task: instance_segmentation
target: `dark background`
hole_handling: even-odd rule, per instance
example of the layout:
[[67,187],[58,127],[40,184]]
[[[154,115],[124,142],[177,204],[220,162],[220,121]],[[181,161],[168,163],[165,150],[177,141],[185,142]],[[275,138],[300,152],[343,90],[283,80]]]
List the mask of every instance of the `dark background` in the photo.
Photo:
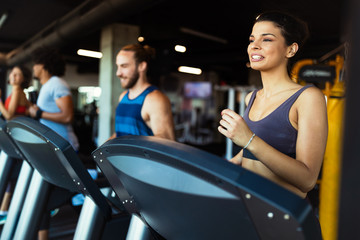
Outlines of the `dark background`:
[[[7,18],[0,30],[0,61],[4,66],[28,59],[19,55],[27,56],[36,44],[47,44],[60,46],[68,61],[77,64],[79,73],[98,72],[98,60],[84,57],[77,56],[76,52],[79,47],[91,50],[99,50],[99,38],[101,28],[108,24],[117,22],[135,24],[141,26],[141,33],[145,38],[145,43],[156,48],[158,64],[156,70],[159,74],[165,74],[175,69],[180,64],[186,64],[191,66],[200,67],[205,71],[210,69],[217,72],[228,83],[246,84],[247,72],[246,66],[247,58],[246,50],[253,20],[261,12],[267,10],[285,10],[298,16],[308,22],[311,34],[310,38],[300,57],[318,59],[341,45],[345,42],[348,11],[347,1],[337,0],[303,0],[299,1],[277,0],[256,0],[250,1],[226,0],[219,1],[189,0],[176,1],[172,0],[109,0],[98,1],[94,0],[87,1],[73,0],[0,0],[0,14],[7,14]],[[176,44],[182,44],[187,46],[188,51],[184,54],[175,53],[172,48]],[[183,31],[188,29],[207,36],[201,36],[187,33]],[[56,41],[50,39],[49,35],[56,33]],[[90,15],[97,15],[93,21],[87,20]]]

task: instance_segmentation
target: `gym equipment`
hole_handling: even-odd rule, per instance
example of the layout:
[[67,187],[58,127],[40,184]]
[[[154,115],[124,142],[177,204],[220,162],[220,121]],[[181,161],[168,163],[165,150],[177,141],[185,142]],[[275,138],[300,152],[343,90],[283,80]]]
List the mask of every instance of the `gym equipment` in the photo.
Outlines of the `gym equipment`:
[[321,235],[316,218],[309,203],[303,199],[272,182],[247,170],[228,162],[227,160],[188,145],[156,137],[142,136],[124,136],[111,140],[96,149],[92,154],[94,159],[127,210],[132,216],[127,238],[132,240],[163,239],[258,239],[321,239]]
[[10,178],[13,166],[17,160],[18,159],[22,159],[21,155],[14,146],[11,140],[6,133],[6,126],[5,128],[6,121],[1,118],[0,119],[0,152],[1,150],[0,157],[0,202],[3,198],[8,182]]
[[[74,239],[109,239],[115,234],[120,237],[126,234],[130,218],[128,214],[117,214],[116,216],[112,214],[113,206],[121,208],[121,203],[111,196],[111,190],[108,188],[100,189],[90,175],[75,151],[69,143],[55,132],[39,122],[27,117],[19,117],[8,122],[7,127],[10,135],[15,143],[34,169],[34,173],[31,182],[14,236],[14,239],[34,239],[36,235],[47,199],[50,194],[50,184],[69,190],[71,192],[83,193],[86,197],[82,208],[75,232]],[[101,191],[108,195],[105,197]]]
[[[6,190],[7,185],[9,181],[15,164],[21,164],[21,167],[19,175],[12,197],[8,212],[7,218],[1,233],[1,239],[11,239],[16,227],[17,223],[25,198],[26,193],[29,185],[33,170],[27,161],[23,161],[24,158],[20,151],[15,144],[7,132],[6,122],[0,117],[0,147],[1,151],[0,162],[0,199],[3,199],[4,194]],[[22,160],[22,164],[18,162]]]
[[345,102],[345,89],[346,85],[343,78],[344,72],[344,58],[338,55],[337,55],[335,60],[329,62],[337,68],[337,74],[334,83],[330,89],[327,103],[328,121],[328,134],[327,145],[324,157],[319,192],[319,217],[322,229],[324,239],[330,240],[334,240],[338,239],[338,227],[339,215],[340,195],[340,182],[342,158],[343,133]]
[[[319,217],[322,228],[322,232],[324,239],[331,240],[337,239],[339,212],[340,181],[342,145],[343,141],[342,137],[343,131],[343,118],[345,102],[345,82],[343,78],[345,71],[345,57],[338,53],[346,50],[346,44],[342,44],[337,48],[322,57],[319,60],[305,59],[299,61],[294,65],[293,72],[293,79],[300,84],[312,83],[317,85],[327,97],[327,106],[329,129],[326,149],[321,173],[318,180],[319,190],[318,199],[319,197]],[[330,57],[334,57],[334,59],[327,59]]]

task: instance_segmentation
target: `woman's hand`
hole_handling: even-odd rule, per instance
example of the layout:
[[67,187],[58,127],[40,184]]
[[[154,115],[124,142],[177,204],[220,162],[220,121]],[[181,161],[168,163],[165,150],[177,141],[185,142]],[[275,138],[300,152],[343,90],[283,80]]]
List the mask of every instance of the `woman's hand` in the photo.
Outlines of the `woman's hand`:
[[222,118],[220,121],[220,126],[218,127],[218,131],[226,137],[230,138],[235,144],[242,147],[246,145],[251,137],[252,137],[252,132],[249,128],[244,120],[240,115],[233,111],[229,109],[226,109],[221,112]]

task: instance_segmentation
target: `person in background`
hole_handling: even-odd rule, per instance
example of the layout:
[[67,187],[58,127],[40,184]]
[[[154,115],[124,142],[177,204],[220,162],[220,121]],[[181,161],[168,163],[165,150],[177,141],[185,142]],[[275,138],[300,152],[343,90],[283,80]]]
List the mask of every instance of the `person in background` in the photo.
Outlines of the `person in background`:
[[[65,62],[62,56],[57,49],[42,47],[35,50],[32,55],[33,64],[33,75],[35,79],[39,80],[42,86],[38,94],[37,104],[32,105],[29,109],[30,116],[38,120],[42,123],[56,132],[70,143],[76,151],[78,151],[79,145],[77,137],[74,132],[72,127],[72,123],[74,115],[74,109],[72,97],[70,89],[67,83],[60,77],[64,75],[65,71]],[[40,240],[48,239],[48,233],[50,218],[50,210],[53,210],[67,202],[75,194],[53,186],[52,195],[49,202],[43,219],[41,223],[40,230],[38,235]]]
[[28,115],[28,109],[31,104],[28,100],[25,94],[24,89],[29,88],[32,78],[32,74],[30,70],[24,66],[18,65],[13,67],[9,75],[9,83],[12,87],[11,94],[7,98],[4,105],[1,99],[1,95],[2,93],[0,88],[0,111],[2,115],[6,120],[10,120],[15,117],[21,115]]
[[249,93],[245,99],[247,107],[243,117],[228,108],[221,112],[222,117],[218,131],[229,138],[237,145],[244,148],[236,155],[230,161],[258,174],[280,185],[296,194],[302,198],[306,198],[308,192],[314,188],[320,171],[326,146],[328,129],[326,101],[323,92],[312,85],[302,86],[294,82],[290,77],[289,68],[289,62],[303,45],[308,35],[307,25],[303,21],[288,14],[279,12],[265,12],[257,17],[253,26],[249,44],[247,49],[251,68],[260,71],[262,83],[262,88]]
[[155,49],[148,46],[143,46],[140,44],[132,44],[123,47],[117,55],[116,60],[117,70],[116,75],[119,77],[122,88],[127,89],[119,95],[119,103],[116,109],[115,124],[115,132],[109,139],[125,135],[140,135],[161,137],[166,139],[175,140],[174,126],[171,108],[171,104],[167,96],[150,83],[147,74],[151,60],[155,57]]
[[[32,74],[30,70],[24,66],[20,65],[15,65],[12,69],[9,75],[9,83],[12,87],[11,94],[6,98],[5,105],[1,99],[1,95],[2,93],[0,89],[0,111],[5,120],[10,120],[18,116],[23,116],[28,114],[28,109],[31,104],[28,100],[24,91],[24,89],[29,88],[32,78]],[[11,198],[16,182],[19,171],[22,161],[20,158],[19,161],[15,161],[12,176],[8,185],[1,204],[0,211],[0,224],[4,224],[6,220],[7,216],[8,209],[10,204]]]
[[73,130],[72,125],[74,114],[74,109],[71,91],[66,81],[60,77],[64,75],[65,71],[65,62],[57,49],[45,48],[39,48],[33,52],[33,75],[35,79],[39,80],[42,86],[37,99],[37,104],[32,105],[29,109],[30,116],[39,120],[43,124],[47,126],[69,141],[75,150],[78,150],[79,146],[78,140]]

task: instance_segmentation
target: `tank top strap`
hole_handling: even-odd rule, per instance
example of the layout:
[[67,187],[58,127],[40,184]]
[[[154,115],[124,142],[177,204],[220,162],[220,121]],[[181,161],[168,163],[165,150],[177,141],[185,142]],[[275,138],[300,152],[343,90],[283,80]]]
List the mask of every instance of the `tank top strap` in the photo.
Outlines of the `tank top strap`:
[[151,92],[157,89],[157,87],[152,85],[150,86],[146,89],[145,90],[143,93],[146,95]]
[[138,97],[139,98],[139,102],[143,103],[145,99],[145,98],[148,94],[156,89],[158,89],[154,86],[150,86],[144,90]]
[[125,99],[129,102],[141,104],[144,102],[145,98],[147,95],[148,94],[153,91],[157,89],[157,87],[155,86],[150,86],[144,90],[140,95],[133,99],[130,99],[128,95],[129,93],[129,91],[127,91],[124,97],[124,99]]
[[252,94],[248,104],[246,108],[244,113],[244,117],[248,118],[249,111],[251,108],[257,93],[258,89],[254,90]]
[[256,96],[258,90],[256,90],[258,89],[254,90],[252,94],[249,102],[248,105],[249,106],[251,107],[253,103]]
[[284,108],[290,109],[294,103],[303,91],[310,87],[315,86],[311,84],[307,85],[306,85],[300,89],[296,92],[283,103],[281,107]]
[[129,95],[129,90],[127,90],[123,98],[124,101],[125,99],[129,100],[128,93]]

